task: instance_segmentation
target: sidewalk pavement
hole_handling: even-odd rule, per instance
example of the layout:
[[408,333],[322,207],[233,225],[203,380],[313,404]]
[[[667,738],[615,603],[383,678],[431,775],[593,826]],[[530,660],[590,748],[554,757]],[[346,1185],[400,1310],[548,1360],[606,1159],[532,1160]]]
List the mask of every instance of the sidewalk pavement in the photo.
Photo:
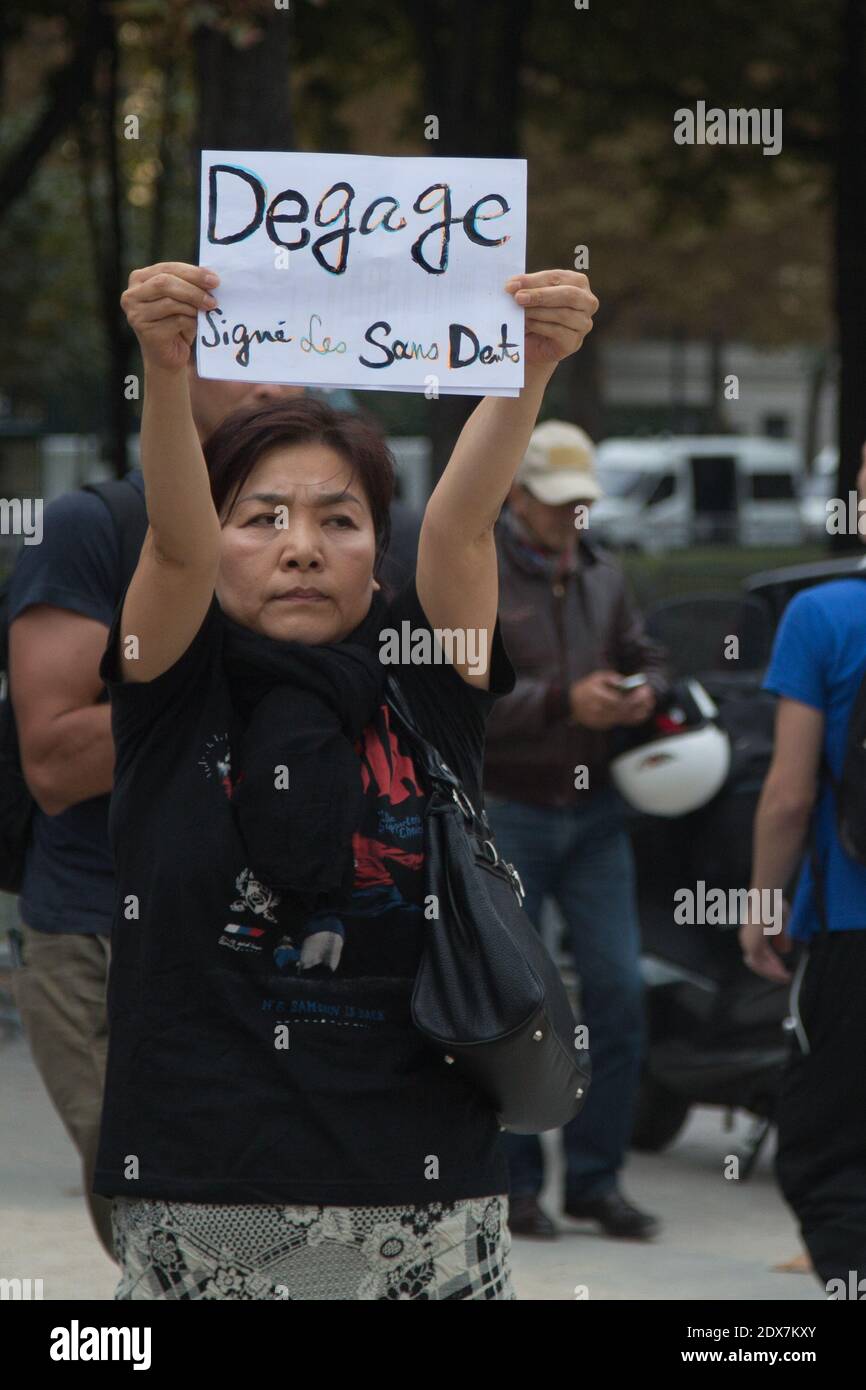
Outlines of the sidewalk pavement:
[[[741,1120],[732,1133],[723,1131],[720,1111],[695,1111],[677,1144],[661,1155],[633,1155],[623,1181],[628,1196],[663,1219],[663,1232],[650,1244],[603,1239],[592,1227],[561,1218],[562,1235],[554,1242],[513,1240],[514,1284],[522,1300],[733,1300],[824,1300],[822,1290],[812,1275],[775,1273],[770,1266],[790,1259],[801,1250],[793,1223],[775,1187],[768,1154],[748,1181],[724,1179],[725,1156],[736,1152],[748,1126]],[[0,1122],[4,1139],[0,1153],[0,1277],[42,1278],[45,1299],[112,1300],[118,1274],[93,1235],[82,1196],[78,1159],[43,1089],[22,1037],[0,1047]],[[555,1188],[559,1169],[554,1135],[543,1138],[551,1158],[545,1200],[552,1215],[556,1214]]]

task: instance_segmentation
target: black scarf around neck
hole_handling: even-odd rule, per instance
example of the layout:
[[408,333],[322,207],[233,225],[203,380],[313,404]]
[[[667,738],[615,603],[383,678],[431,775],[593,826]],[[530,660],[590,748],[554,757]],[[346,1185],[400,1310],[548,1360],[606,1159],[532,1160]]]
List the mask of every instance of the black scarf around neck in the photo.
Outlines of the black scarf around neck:
[[294,907],[305,914],[347,906],[354,878],[352,838],[357,827],[363,797],[360,763],[353,745],[383,700],[386,671],[379,658],[380,634],[388,604],[377,589],[366,617],[347,637],[336,643],[315,645],[269,638],[239,624],[225,615],[223,655],[233,706],[240,723],[239,763],[231,803],[252,873],[264,884],[294,899]]

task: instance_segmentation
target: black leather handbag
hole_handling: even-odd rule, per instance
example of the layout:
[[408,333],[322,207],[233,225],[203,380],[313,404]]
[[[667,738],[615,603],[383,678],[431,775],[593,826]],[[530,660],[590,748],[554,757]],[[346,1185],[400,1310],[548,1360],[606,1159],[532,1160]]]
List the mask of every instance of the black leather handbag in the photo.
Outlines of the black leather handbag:
[[456,1066],[486,1094],[496,1111],[502,1129],[517,1133],[537,1133],[563,1126],[581,1110],[590,1081],[589,1053],[579,1043],[577,1027],[560,974],[522,906],[524,893],[517,870],[498,855],[484,810],[476,812],[457,777],[416,727],[397,681],[389,676],[386,689],[389,704],[416,752],[428,785],[429,798],[425,815],[425,893],[437,903],[413,990],[411,1009],[414,1024],[443,1054],[444,1063]]

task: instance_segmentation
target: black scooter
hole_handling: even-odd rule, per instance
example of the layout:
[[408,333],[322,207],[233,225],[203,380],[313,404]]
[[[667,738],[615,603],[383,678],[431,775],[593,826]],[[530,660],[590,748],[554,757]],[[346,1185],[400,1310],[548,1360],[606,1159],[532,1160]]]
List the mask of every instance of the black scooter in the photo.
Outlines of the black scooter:
[[[763,980],[742,963],[735,911],[727,913],[727,926],[678,923],[674,913],[676,890],[702,883],[725,893],[748,888],[751,864],[751,833],[757,802],[771,757],[775,700],[760,689],[762,661],[752,660],[747,670],[701,670],[697,676],[719,708],[719,719],[731,739],[732,767],[725,786],[707,807],[675,820],[637,815],[630,826],[637,865],[648,1032],[648,1045],[633,1134],[633,1148],[656,1153],[672,1142],[682,1128],[693,1105],[720,1106],[730,1114],[741,1109],[755,1117],[741,1159],[740,1177],[748,1177],[769,1133],[788,1049],[789,987]],[[674,618],[681,638],[684,619],[697,624],[706,639],[710,615],[708,601],[679,602]],[[742,612],[754,648],[757,616],[748,600]],[[670,636],[651,612],[647,628],[661,641]],[[669,642],[669,650],[695,654],[695,643]],[[730,615],[719,625],[728,635],[733,629]]]
[[645,988],[649,1040],[631,1144],[640,1151],[657,1152],[670,1144],[682,1128],[693,1105],[720,1106],[730,1113],[743,1109],[754,1117],[741,1164],[740,1177],[749,1176],[772,1124],[776,1098],[787,1053],[785,1026],[788,1013],[788,989],[756,976],[742,963],[735,928],[675,925],[669,917],[644,926],[644,948],[641,962]]

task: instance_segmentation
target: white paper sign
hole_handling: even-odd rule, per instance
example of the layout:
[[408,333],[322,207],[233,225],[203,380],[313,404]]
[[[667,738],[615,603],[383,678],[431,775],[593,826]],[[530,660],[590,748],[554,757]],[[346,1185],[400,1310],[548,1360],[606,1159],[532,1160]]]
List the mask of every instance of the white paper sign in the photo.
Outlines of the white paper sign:
[[214,294],[220,309],[198,315],[197,364],[201,377],[356,389],[405,390],[435,394],[516,395],[524,382],[524,312],[503,288],[507,279],[525,270],[526,162],[522,160],[364,156],[298,153],[203,151],[202,160],[200,264],[212,267],[222,279]]

